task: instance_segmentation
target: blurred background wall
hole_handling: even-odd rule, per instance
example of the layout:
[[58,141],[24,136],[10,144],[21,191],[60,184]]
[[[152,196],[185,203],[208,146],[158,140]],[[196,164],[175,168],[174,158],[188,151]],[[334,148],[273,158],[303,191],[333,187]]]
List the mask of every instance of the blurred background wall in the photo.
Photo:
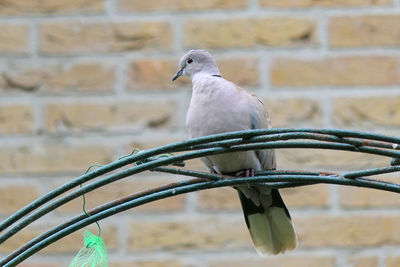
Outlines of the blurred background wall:
[[[4,218],[37,197],[83,173],[91,163],[104,164],[129,153],[135,146],[143,149],[185,139],[185,114],[191,94],[191,84],[187,78],[172,84],[171,79],[177,70],[177,61],[188,49],[199,48],[210,50],[217,60],[223,76],[254,92],[264,100],[275,127],[329,127],[365,130],[400,136],[400,0],[206,0],[202,1],[156,0],[84,0],[0,1],[0,217]],[[299,247],[295,251],[263,259],[254,250],[241,213],[238,199],[234,190],[227,188],[188,194],[153,203],[102,221],[103,234],[108,246],[111,266],[163,267],[316,266],[392,267],[400,266],[400,199],[398,195],[370,190],[322,185],[284,190],[283,196],[292,214],[299,236]],[[285,150],[278,153],[278,164],[281,169],[347,170],[389,165],[388,160],[358,154],[304,150]],[[92,207],[143,188],[181,178],[152,173],[126,179],[87,195],[88,206]],[[53,244],[20,266],[51,267],[66,266],[83,244],[80,232]],[[81,212],[82,199],[78,199],[41,220],[0,246],[0,256],[4,255],[49,227]],[[203,169],[198,160],[188,164],[190,168]],[[385,179],[400,182],[400,177],[391,175]]]

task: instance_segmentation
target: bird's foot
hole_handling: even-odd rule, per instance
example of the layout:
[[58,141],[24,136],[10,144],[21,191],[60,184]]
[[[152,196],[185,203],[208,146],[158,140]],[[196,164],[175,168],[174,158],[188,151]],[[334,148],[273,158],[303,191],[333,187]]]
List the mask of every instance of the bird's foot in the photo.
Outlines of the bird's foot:
[[253,169],[243,169],[245,170],[241,170],[235,173],[235,176],[238,177],[254,177],[255,175],[255,170]]

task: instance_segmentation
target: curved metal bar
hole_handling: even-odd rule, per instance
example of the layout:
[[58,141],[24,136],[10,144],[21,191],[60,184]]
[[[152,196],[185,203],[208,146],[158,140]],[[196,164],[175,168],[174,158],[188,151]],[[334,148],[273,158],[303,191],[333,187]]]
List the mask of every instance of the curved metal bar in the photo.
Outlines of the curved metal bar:
[[134,155],[128,156],[99,168],[89,173],[80,176],[69,183],[59,187],[34,201],[21,209],[0,223],[0,232],[2,231],[29,213],[63,193],[77,186],[104,174],[117,169],[121,167],[144,159],[153,156],[163,153],[181,151],[185,148],[186,150],[193,146],[205,143],[237,138],[244,140],[255,136],[276,134],[295,133],[314,133],[328,135],[332,135],[338,137],[348,137],[361,138],[386,142],[396,144],[400,144],[400,138],[384,136],[384,135],[345,130],[329,129],[317,129],[305,128],[295,129],[275,128],[273,129],[260,129],[225,133],[202,137],[197,138],[181,142],[178,142],[152,149],[147,150]]
[[361,186],[365,187],[378,189],[400,193],[400,185],[376,181],[357,179],[348,179],[341,177],[306,175],[273,175],[269,176],[264,176],[241,178],[222,179],[217,181],[209,181],[185,185],[179,187],[162,190],[137,198],[124,202],[86,218],[65,228],[46,238],[23,252],[4,265],[6,267],[14,266],[35,253],[69,234],[86,226],[92,223],[137,206],[153,201],[177,195],[200,190],[251,183],[261,183],[273,181],[288,182],[295,180],[304,183],[327,183],[343,185]]
[[[269,149],[298,148],[331,149],[366,153],[400,159],[400,152],[396,150],[400,143],[400,138],[354,131],[331,129],[311,129],[307,128],[297,129],[288,129],[277,128],[273,129],[263,129],[234,132],[212,135],[175,143],[144,151],[124,157],[117,161],[106,165],[79,177],[52,191],[28,205],[0,223],[0,232],[29,213],[65,192],[76,186],[129,164],[135,163],[140,165],[110,175],[72,192],[52,202],[28,216],[7,232],[0,236],[0,244],[20,230],[42,216],[63,204],[73,199],[107,184],[137,173],[149,170],[178,173],[170,168],[162,168],[162,166],[194,158],[222,153],[248,150]],[[309,176],[330,178],[334,177],[345,179],[349,185],[368,187],[367,183],[373,188],[390,191],[398,185],[367,179],[363,180],[357,177],[386,173],[400,170],[400,165],[369,170],[345,173],[342,177],[327,174],[307,172],[303,173],[295,172],[280,173],[282,175]],[[276,181],[272,184],[278,188],[298,186],[312,184],[317,182],[295,181]],[[221,177],[203,173],[192,172],[191,176],[198,177],[202,179],[217,179]],[[178,156],[156,159],[157,155],[174,152],[184,152],[189,151]],[[294,139],[304,139],[315,140],[320,142],[290,141]],[[272,171],[263,171],[264,175],[269,172],[268,177],[273,177]],[[81,221],[85,217],[78,216],[74,220]],[[355,180],[347,179],[343,178],[358,178]],[[220,183],[221,179],[213,182]],[[234,181],[240,181],[236,177]]]
[[[141,197],[153,193],[158,191],[156,190],[162,190],[171,189],[178,186],[182,186],[196,183],[205,181],[202,179],[190,179],[190,180],[171,183],[152,188],[138,192],[132,194],[109,202],[89,210],[87,213],[91,216],[100,212],[116,206],[121,203]],[[39,242],[63,229],[80,221],[88,217],[85,213],[80,215],[76,216],[68,221],[60,224],[54,227],[48,231],[38,236],[31,240],[23,246],[22,246],[8,255],[0,261],[0,266],[2,266],[23,252]]]
[[400,166],[391,166],[387,167],[377,168],[366,170],[358,171],[348,172],[341,175],[345,178],[351,178],[351,179],[360,177],[365,176],[371,176],[375,175],[384,174],[395,172],[400,172]]
[[344,143],[352,145],[356,147],[365,146],[387,149],[393,150],[393,143],[379,141],[365,140],[366,139],[361,140],[351,137],[340,137],[323,134],[315,133],[307,133],[292,132],[288,133],[282,133],[265,135],[257,136],[246,139],[239,138],[208,143],[197,145],[190,147],[193,149],[197,149],[215,147],[227,147],[235,145],[240,145],[254,143],[266,142],[287,140],[298,139],[302,139],[313,140],[336,143]]
[[[179,150],[183,147],[189,147],[193,145],[201,144],[207,142],[221,140],[225,138],[230,138],[239,137],[242,132],[233,132],[231,133],[221,134],[210,136],[197,138],[181,142],[177,142],[156,148],[151,149],[129,156],[124,157],[119,160],[110,163],[78,177],[72,181],[61,186],[53,190],[24,207],[0,223],[0,232],[27,214],[58,196],[77,186],[95,178],[99,176],[117,169],[144,159],[164,153],[174,152]],[[244,137],[252,136],[260,133],[243,133]]]
[[269,143],[259,143],[233,146],[229,147],[216,147],[192,151],[181,155],[164,158],[141,164],[137,166],[111,175],[80,188],[50,203],[46,206],[33,213],[25,218],[19,223],[4,234],[0,236],[0,244],[34,221],[60,206],[80,196],[85,193],[92,191],[102,186],[140,172],[164,165],[168,165],[177,162],[204,156],[218,154],[226,152],[233,152],[251,150],[286,148],[304,148],[327,149],[350,151],[355,151],[372,154],[391,157],[400,157],[400,151],[388,151],[376,148],[360,147],[354,147],[353,145],[336,143],[292,141],[276,141]]
[[[180,161],[186,157],[178,156],[174,156],[176,157],[161,158],[157,160],[139,165],[122,171],[108,176],[104,178],[82,187],[64,196],[59,198],[21,220],[20,222],[5,233],[0,236],[0,244],[7,240],[19,231],[44,215],[66,203],[80,196],[85,193],[90,192],[100,187],[110,183],[140,172],[145,171],[153,167],[157,167],[163,165],[167,165],[176,161]],[[186,154],[195,154],[188,158],[194,158],[198,155],[204,154],[204,152],[190,152]]]
[[[194,179],[176,182],[141,191],[104,204],[88,211],[91,216],[108,209],[113,208],[122,203],[148,195],[159,191],[181,187],[186,185],[200,183],[205,181],[227,179],[225,178],[236,179],[234,178],[228,177],[196,171],[178,169],[174,168],[158,167],[151,170],[153,171],[162,172],[199,178],[201,179]],[[0,262],[2,265],[8,262],[20,254],[41,241],[51,236],[59,231],[84,219],[88,216],[82,214],[73,218],[70,220],[57,226],[33,239],[9,255]],[[258,172],[255,174],[259,176],[272,175],[303,175],[321,177],[331,176],[336,177],[340,176],[337,174],[322,172],[294,171],[271,170]],[[364,176],[368,176],[386,173],[400,171],[400,166],[395,167],[379,168],[355,172],[345,173],[353,178]],[[315,183],[306,183],[287,181],[289,182],[270,182],[266,183],[271,187],[276,188],[282,188],[295,187],[309,185]],[[389,184],[389,188],[393,187],[397,189],[400,185],[379,181],[379,184]],[[368,182],[375,181],[364,178],[363,180]]]

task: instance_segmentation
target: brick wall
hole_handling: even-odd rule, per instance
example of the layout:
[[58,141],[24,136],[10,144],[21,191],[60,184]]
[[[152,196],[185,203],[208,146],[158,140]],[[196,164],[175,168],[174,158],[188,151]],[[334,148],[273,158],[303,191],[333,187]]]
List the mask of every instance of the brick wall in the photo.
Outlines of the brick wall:
[[[133,147],[147,148],[185,139],[184,118],[190,95],[189,79],[171,83],[178,59],[190,48],[209,49],[217,59],[223,76],[258,94],[265,101],[275,127],[325,127],[346,128],[400,135],[400,0],[216,0],[194,1],[162,0],[98,0],[40,1],[0,1],[0,217],[4,218],[37,197],[83,173],[91,163],[104,164],[129,153]],[[377,267],[400,267],[400,199],[398,195],[370,190],[322,185],[315,186],[284,190],[284,198],[293,216],[300,240],[298,249],[283,255],[262,259],[255,252],[243,220],[235,192],[229,188],[198,192],[153,203],[102,221],[103,234],[109,249],[111,266],[170,267],[276,266]],[[345,170],[387,165],[389,160],[351,153],[303,150],[285,150],[279,152],[278,165],[283,169]],[[88,206],[92,207],[143,188],[180,178],[152,173],[129,178],[87,195]],[[66,267],[82,244],[80,231],[54,244],[20,266]],[[81,199],[58,209],[0,247],[0,257],[49,227],[81,211]],[[386,178],[399,183],[400,176],[392,175]],[[199,162],[195,160],[189,167],[201,169]]]

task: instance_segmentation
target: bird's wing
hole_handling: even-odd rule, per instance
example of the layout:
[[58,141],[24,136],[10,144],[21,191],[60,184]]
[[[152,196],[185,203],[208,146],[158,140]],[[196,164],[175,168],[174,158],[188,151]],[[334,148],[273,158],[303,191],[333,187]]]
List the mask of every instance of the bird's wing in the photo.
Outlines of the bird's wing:
[[[246,92],[249,98],[249,102],[251,106],[250,113],[251,129],[267,129],[272,127],[269,115],[266,110],[262,101],[253,94],[250,94]],[[276,159],[274,150],[270,149],[266,149],[262,150],[255,151],[257,156],[260,161],[261,165],[264,170],[272,169],[276,169]]]

